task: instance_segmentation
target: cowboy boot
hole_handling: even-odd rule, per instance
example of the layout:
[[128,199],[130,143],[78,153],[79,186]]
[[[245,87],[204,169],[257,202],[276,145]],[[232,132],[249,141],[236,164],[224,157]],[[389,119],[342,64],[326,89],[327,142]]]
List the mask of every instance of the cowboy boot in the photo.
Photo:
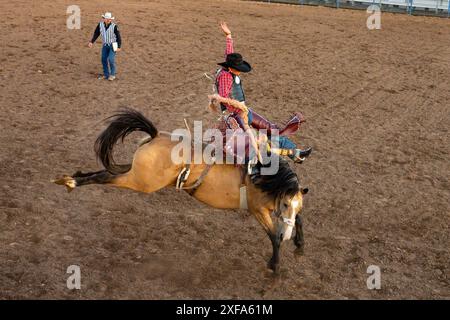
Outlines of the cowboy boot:
[[301,149],[297,148],[296,144],[287,137],[285,136],[280,136],[278,141],[280,150],[280,155],[284,156],[288,156],[290,158],[296,163],[301,163],[311,154],[312,150],[312,148],[310,147],[306,149]]
[[306,149],[300,149],[296,148],[292,149],[278,149],[278,154],[282,156],[286,156],[293,160],[296,163],[301,163],[310,155],[312,151],[312,150],[311,146]]
[[289,155],[289,156],[294,162],[295,163],[301,163],[310,155],[312,151],[312,147],[308,147],[308,148],[301,150],[303,149],[294,149],[292,154]]

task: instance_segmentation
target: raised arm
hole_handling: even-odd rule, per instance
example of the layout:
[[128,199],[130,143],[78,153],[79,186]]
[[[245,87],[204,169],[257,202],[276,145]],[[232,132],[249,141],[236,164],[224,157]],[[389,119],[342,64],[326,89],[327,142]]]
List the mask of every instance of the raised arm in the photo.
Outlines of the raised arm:
[[221,24],[220,25],[222,30],[226,36],[226,42],[225,59],[227,55],[231,53],[234,53],[233,41],[230,29],[228,27],[226,22],[221,22]]

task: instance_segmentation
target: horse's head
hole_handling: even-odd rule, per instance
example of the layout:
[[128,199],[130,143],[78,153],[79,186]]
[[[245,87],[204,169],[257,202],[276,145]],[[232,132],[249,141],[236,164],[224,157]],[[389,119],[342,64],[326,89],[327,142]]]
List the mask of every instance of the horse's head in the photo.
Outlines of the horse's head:
[[265,226],[272,229],[271,238],[274,237],[278,242],[290,239],[292,235],[292,231],[296,222],[296,217],[302,209],[303,203],[303,196],[308,192],[308,188],[300,188],[300,182],[296,174],[290,167],[288,162],[282,158],[278,158],[278,169],[275,174],[266,174],[264,175],[259,172],[251,175],[251,180],[254,185],[269,197],[275,219],[272,218],[272,226]]
[[274,212],[277,218],[274,224],[277,239],[283,241],[291,239],[292,235],[292,231],[295,226],[295,220],[297,215],[301,212],[303,204],[303,196],[308,192],[308,188],[300,188],[300,191],[293,196],[286,195],[276,201],[275,208]]

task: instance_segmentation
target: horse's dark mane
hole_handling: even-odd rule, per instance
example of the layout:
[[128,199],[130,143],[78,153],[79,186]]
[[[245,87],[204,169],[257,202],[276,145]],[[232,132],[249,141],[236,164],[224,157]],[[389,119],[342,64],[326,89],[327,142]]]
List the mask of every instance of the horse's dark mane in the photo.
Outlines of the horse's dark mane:
[[265,165],[258,163],[256,168],[257,173],[250,175],[251,182],[258,188],[270,196],[275,199],[280,199],[286,196],[292,197],[300,191],[299,181],[297,176],[295,172],[291,169],[287,161],[280,157],[279,158],[279,168],[277,172],[273,175],[261,175],[259,170],[263,167],[269,167],[270,163]]

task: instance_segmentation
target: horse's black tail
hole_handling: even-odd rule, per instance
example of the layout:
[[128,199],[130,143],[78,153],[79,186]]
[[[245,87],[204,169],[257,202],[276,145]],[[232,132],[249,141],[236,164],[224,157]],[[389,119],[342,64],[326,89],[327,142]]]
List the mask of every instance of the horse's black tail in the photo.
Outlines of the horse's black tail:
[[100,134],[95,143],[95,151],[99,160],[101,161],[106,170],[107,170],[113,174],[119,174],[124,173],[130,170],[132,164],[124,165],[116,164],[113,157],[113,147],[119,139],[124,140],[126,136],[127,136],[134,131],[142,131],[148,133],[153,139],[158,133],[158,131],[151,121],[146,118],[143,114],[133,109],[125,108],[107,119],[109,123],[108,127]]

